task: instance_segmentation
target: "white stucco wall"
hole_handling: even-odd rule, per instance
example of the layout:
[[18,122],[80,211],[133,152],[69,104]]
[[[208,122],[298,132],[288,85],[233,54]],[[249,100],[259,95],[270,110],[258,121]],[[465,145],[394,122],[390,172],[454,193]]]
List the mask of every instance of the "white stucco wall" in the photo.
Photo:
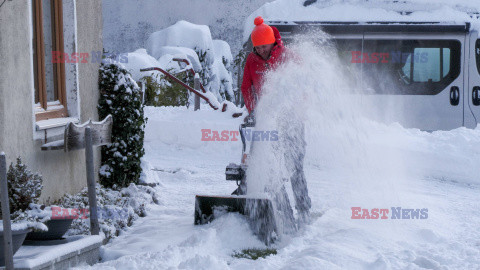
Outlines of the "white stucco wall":
[[[41,202],[53,201],[68,193],[74,193],[86,186],[85,159],[84,150],[68,153],[61,151],[50,151],[44,152],[39,149],[44,141],[34,139],[35,129],[33,108],[34,92],[32,78],[33,74],[31,31],[31,1],[25,0],[6,1],[0,10],[0,150],[6,153],[8,163],[15,161],[16,157],[20,156],[32,171],[36,171],[43,175],[44,185],[41,198]],[[66,0],[64,6],[64,10],[71,10],[64,13],[65,41],[66,50],[75,50],[81,52],[102,51],[102,4],[101,0],[92,1]],[[69,104],[74,104],[69,113],[78,114],[81,122],[91,119],[98,120],[96,105],[98,101],[98,63],[88,63],[75,65],[66,65],[68,100]],[[76,45],[75,45],[73,13],[72,8],[76,9],[77,27]],[[96,167],[98,171],[99,157],[99,151],[96,151]],[[75,91],[79,91],[79,95],[75,95]]]

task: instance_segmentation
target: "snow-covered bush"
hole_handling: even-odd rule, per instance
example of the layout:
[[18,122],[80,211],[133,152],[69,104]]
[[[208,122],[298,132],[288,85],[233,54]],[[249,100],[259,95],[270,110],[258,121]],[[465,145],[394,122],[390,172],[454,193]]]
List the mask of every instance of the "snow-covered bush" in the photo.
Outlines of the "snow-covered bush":
[[194,50],[198,55],[201,66],[201,70],[199,73],[200,81],[206,90],[214,93],[216,97],[220,100],[220,94],[219,89],[215,89],[215,80],[217,80],[216,74],[214,72],[214,60],[206,54],[210,52],[202,48],[195,47]]
[[139,49],[133,52],[127,54],[128,59],[128,63],[123,63],[126,70],[131,74],[132,78],[136,81],[140,81],[141,78],[149,74],[149,73],[145,72],[141,72],[140,69],[145,68],[155,67],[159,67],[162,65],[155,58],[148,54],[145,49]]
[[244,67],[246,63],[246,61],[248,54],[246,51],[240,50],[236,56],[233,62],[234,66],[233,68],[234,72],[233,72],[235,77],[237,81],[237,86],[238,86],[236,91],[234,91],[235,97],[235,103],[240,105],[240,101],[244,99],[240,98],[241,93],[240,86],[242,82],[241,81],[243,74]]
[[140,89],[129,73],[120,65],[113,64],[102,64],[100,69],[99,80],[100,98],[98,107],[99,117],[102,119],[110,114],[113,116],[112,139],[112,144],[102,147],[102,165],[100,171],[100,182],[107,187],[125,187],[132,183],[138,183],[141,172],[141,158],[144,154],[143,141],[144,143],[144,131],[146,120],[144,117],[144,107],[142,100]]
[[[159,199],[153,187],[131,184],[126,188],[119,190],[115,190],[103,187],[97,183],[96,190],[99,223],[101,231],[105,234],[107,241],[119,235],[121,231],[132,225],[134,221],[147,215],[147,209],[149,204],[159,204]],[[76,209],[80,210],[89,208],[88,199],[88,189],[84,188],[80,193],[73,195],[68,194],[55,203],[64,207]],[[89,219],[80,218],[73,221],[70,230],[65,234],[68,235],[90,234],[90,224]]]
[[159,67],[176,76],[177,78],[193,87],[193,76],[188,72],[182,72],[182,66],[177,62],[172,60],[175,58],[187,59],[195,71],[201,71],[200,63],[196,54],[192,49],[179,47],[162,47],[159,53],[163,55],[157,60],[149,55],[145,49],[140,49],[128,54],[129,63],[125,63],[125,68],[131,73],[134,80],[145,85],[145,90],[144,103],[148,106],[184,106],[188,104],[189,92],[183,87],[177,83],[169,80],[166,76],[161,73],[156,71],[140,72],[141,68]]
[[220,40],[213,40],[214,49],[215,57],[215,72],[218,78],[218,86],[219,92],[223,100],[234,101],[234,96],[232,74],[233,62],[233,58],[231,52],[230,47],[226,41]]
[[[18,157],[15,165],[11,164],[7,173],[8,191],[10,210],[12,223],[21,225],[36,231],[46,231],[47,227],[41,222],[45,222],[41,218],[30,214],[28,210],[29,206],[38,202],[43,187],[42,182],[43,184],[42,176],[36,173],[32,173],[22,161],[20,157]],[[0,208],[0,210],[0,216],[2,213]]]
[[[232,59],[230,49],[227,43],[218,42],[216,49],[215,43],[212,39],[209,27],[205,25],[197,25],[184,21],[180,21],[175,24],[158,32],[151,34],[146,43],[147,52],[162,63],[165,55],[170,55],[175,47],[179,49],[182,53],[186,54],[188,58],[195,70],[200,76],[201,82],[206,90],[213,93],[219,102],[228,99],[233,95],[231,73],[228,72],[228,66]],[[187,50],[192,50],[197,54],[201,69],[197,70],[195,62]],[[192,95],[190,101],[194,101]],[[228,53],[225,51],[228,47]]]
[[[32,173],[22,161],[20,157],[18,157],[15,165],[10,164],[9,169],[7,173],[8,189],[9,201],[10,207],[10,211],[13,215],[13,213],[26,210],[31,203],[37,203],[40,196],[43,187],[42,182],[43,184],[42,176],[36,173]],[[1,208],[0,213],[1,215]]]

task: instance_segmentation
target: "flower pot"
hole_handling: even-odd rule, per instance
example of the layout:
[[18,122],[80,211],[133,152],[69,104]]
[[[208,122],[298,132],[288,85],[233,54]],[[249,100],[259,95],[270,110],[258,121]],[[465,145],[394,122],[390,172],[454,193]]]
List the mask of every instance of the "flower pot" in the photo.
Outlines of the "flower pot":
[[53,240],[62,239],[63,235],[67,232],[70,227],[70,226],[73,221],[73,219],[52,219],[48,221],[44,224],[48,227],[48,231],[44,232],[29,232],[26,238],[28,240]]
[[[30,229],[22,229],[16,230],[12,229],[12,248],[13,254],[15,254],[21,246],[24,241],[26,236],[29,231],[30,233]],[[4,249],[4,245],[3,243],[4,239],[3,235],[3,231],[1,231],[0,234],[0,266],[4,266],[5,264]]]

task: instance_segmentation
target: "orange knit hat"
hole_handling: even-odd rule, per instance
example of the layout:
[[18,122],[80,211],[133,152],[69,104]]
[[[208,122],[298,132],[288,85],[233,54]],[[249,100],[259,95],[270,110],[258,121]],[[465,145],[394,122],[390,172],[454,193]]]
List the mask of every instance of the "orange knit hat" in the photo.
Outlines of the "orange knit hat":
[[263,17],[259,16],[255,18],[254,23],[256,25],[254,29],[251,34],[251,39],[254,47],[268,44],[272,44],[275,43],[275,39],[273,29],[269,26],[263,23],[264,22]]

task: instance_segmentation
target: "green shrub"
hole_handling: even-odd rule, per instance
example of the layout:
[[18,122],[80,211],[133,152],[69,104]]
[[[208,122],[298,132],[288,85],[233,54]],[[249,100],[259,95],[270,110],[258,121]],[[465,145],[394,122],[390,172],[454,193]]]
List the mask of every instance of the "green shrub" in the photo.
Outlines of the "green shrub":
[[[8,190],[10,209],[10,213],[14,213],[18,211],[23,211],[27,209],[30,203],[37,203],[40,196],[43,187],[42,182],[42,176],[36,173],[32,173],[25,164],[23,164],[20,157],[18,157],[15,166],[11,163],[7,172]],[[1,215],[1,208],[0,213]]]
[[141,158],[144,154],[143,141],[144,143],[144,131],[146,120],[144,117],[144,107],[139,87],[124,68],[115,64],[101,64],[99,80],[100,98],[98,107],[99,117],[102,119],[110,114],[113,116],[112,141],[110,145],[102,147],[102,165],[100,171],[100,182],[107,187],[125,187],[132,183],[138,183],[142,169],[141,168]]
[[256,260],[259,258],[264,258],[271,255],[276,255],[278,250],[269,248],[264,249],[252,248],[250,249],[244,249],[240,252],[236,251],[232,256],[236,258],[243,258],[247,259]]
[[[183,106],[188,105],[189,92],[183,86],[176,82],[158,73],[150,76],[144,76],[141,80],[145,85],[145,104],[148,106]],[[182,81],[188,84],[189,80],[189,76],[185,72],[174,75]],[[168,72],[172,73],[172,70],[168,70]]]

